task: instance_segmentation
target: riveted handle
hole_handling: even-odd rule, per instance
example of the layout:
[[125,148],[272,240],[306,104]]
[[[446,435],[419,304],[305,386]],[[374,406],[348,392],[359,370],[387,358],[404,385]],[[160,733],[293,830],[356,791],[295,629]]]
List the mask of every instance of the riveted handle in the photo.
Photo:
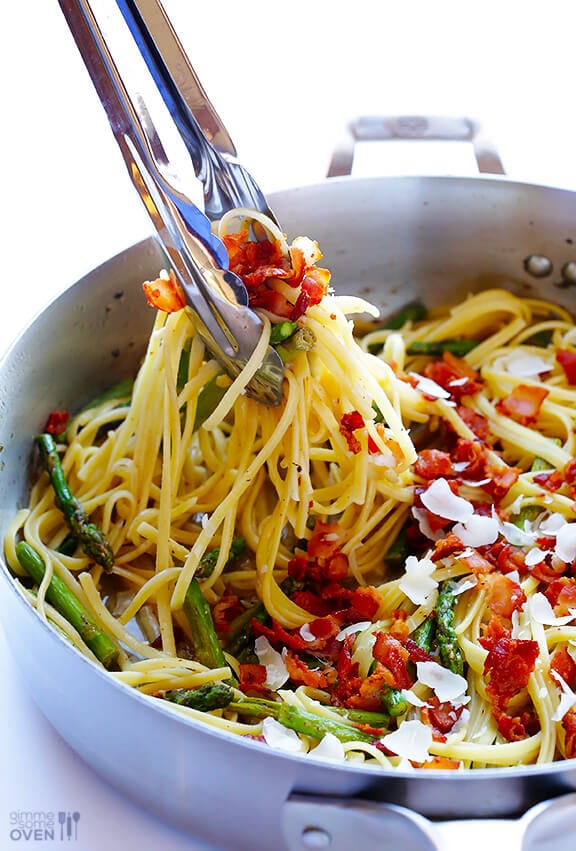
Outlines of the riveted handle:
[[362,116],[354,119],[347,124],[343,136],[335,147],[327,173],[328,177],[351,175],[357,143],[394,140],[445,141],[468,142],[472,145],[479,173],[501,175],[505,173],[498,151],[492,142],[486,135],[481,124],[474,119],[463,117],[409,115],[405,116]]

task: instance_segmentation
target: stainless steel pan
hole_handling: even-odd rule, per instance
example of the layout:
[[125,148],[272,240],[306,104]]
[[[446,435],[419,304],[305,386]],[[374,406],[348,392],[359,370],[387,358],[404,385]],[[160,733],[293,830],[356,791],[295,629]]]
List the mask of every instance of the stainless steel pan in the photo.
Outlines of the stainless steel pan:
[[[37,703],[62,736],[96,772],[148,810],[222,849],[382,848],[401,843],[409,849],[441,848],[431,819],[516,818],[539,802],[561,796],[552,807],[533,809],[519,825],[525,832],[525,848],[562,848],[563,830],[576,825],[576,761],[543,766],[452,772],[389,772],[286,755],[185,719],[117,682],[90,663],[37,617],[4,566],[0,570],[1,618],[11,649]],[[345,176],[271,195],[270,203],[290,235],[305,234],[318,239],[338,291],[365,295],[388,312],[419,294],[429,305],[458,300],[467,292],[496,284],[558,301],[576,309],[573,272],[576,267],[576,194],[564,190],[511,182],[503,177],[391,177],[355,179]],[[0,365],[0,533],[27,498],[27,472],[32,439],[52,408],[76,408],[113,382],[135,371],[154,318],[142,296],[140,282],[155,275],[165,262],[158,245],[150,239],[113,258],[66,291],[27,328]]]

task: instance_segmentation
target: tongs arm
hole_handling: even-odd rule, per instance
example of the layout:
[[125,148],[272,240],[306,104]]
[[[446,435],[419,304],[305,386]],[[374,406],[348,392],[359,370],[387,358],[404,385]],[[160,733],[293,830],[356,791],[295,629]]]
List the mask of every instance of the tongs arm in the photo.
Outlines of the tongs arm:
[[117,0],[118,5],[184,142],[193,163],[194,169],[204,188],[204,210],[211,221],[220,219],[225,212],[238,207],[249,207],[263,212],[275,221],[275,217],[258,185],[251,175],[236,159],[235,147],[224,125],[206,94],[166,13],[160,0]]
[[[143,201],[167,253],[175,273],[186,291],[189,308],[194,315],[195,323],[208,348],[234,378],[243,368],[261,339],[263,325],[259,317],[248,306],[247,292],[241,280],[227,269],[227,255],[223,245],[211,232],[208,220],[175,183],[174,176],[168,176],[166,156],[145,104],[139,95],[130,97],[91,8],[88,0],[58,0],[105,110],[133,182]],[[275,350],[268,346],[266,357],[247,391],[267,405],[280,402],[283,369],[281,360]]]

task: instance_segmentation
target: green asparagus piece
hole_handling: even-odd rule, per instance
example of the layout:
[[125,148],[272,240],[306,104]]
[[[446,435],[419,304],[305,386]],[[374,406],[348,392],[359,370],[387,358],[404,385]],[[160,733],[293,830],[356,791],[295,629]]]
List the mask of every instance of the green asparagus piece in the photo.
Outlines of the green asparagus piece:
[[436,629],[436,623],[434,617],[428,617],[412,632],[411,637],[420,648],[429,653],[432,653]]
[[37,437],[38,445],[54,491],[56,504],[63,514],[71,530],[85,553],[99,564],[107,571],[111,571],[114,566],[114,556],[110,544],[102,531],[91,521],[80,503],[69,488],[61,463],[54,439],[50,434],[44,433]]
[[290,338],[276,346],[276,350],[282,359],[284,364],[288,363],[302,352],[311,350],[314,346],[316,342],[316,337],[313,331],[309,328],[305,326],[296,331]]
[[[53,575],[46,591],[46,598],[54,607],[78,632],[86,644],[105,667],[109,669],[115,664],[118,654],[118,648],[105,632],[103,632],[83,605],[60,577]],[[41,556],[26,542],[19,542],[16,546],[16,554],[19,562],[23,569],[31,576],[35,583],[39,586],[45,574],[46,566]]]
[[195,689],[178,689],[166,691],[163,696],[168,701],[198,710],[207,712],[226,707],[230,704],[234,696],[232,689],[227,684],[220,682],[215,683],[207,683]]
[[253,642],[252,628],[251,623],[254,618],[264,624],[270,619],[263,603],[258,602],[236,617],[230,624],[230,631],[226,636],[226,648],[229,653],[237,657],[250,646]]
[[194,424],[194,431],[197,431],[213,412],[227,391],[228,386],[222,386],[220,381],[224,373],[219,372],[208,381],[199,393]]
[[[540,457],[534,457],[530,470],[532,472],[538,472],[551,469],[553,465],[544,459]],[[558,446],[562,446],[562,441],[558,438],[550,438],[550,440],[554,445]]]
[[77,548],[78,542],[76,536],[70,532],[64,539],[58,548],[58,552],[63,555],[72,556],[75,552]]
[[403,564],[409,553],[407,537],[407,524],[401,528],[395,539],[385,554],[384,559],[387,562],[402,562]]
[[81,411],[91,410],[107,401],[118,400],[131,396],[134,382],[133,379],[124,379],[110,387],[101,394],[90,401]]
[[387,320],[382,327],[388,330],[399,330],[409,321],[415,322],[426,318],[428,314],[427,308],[421,302],[415,301],[407,304],[399,311]]
[[209,605],[204,596],[197,579],[193,578],[189,585],[184,599],[183,610],[191,630],[194,647],[195,657],[202,664],[211,669],[215,668],[226,667],[227,663],[215,629]]
[[525,530],[525,523],[534,521],[542,511],[542,508],[536,505],[531,504],[523,507],[518,514],[513,517],[512,522],[521,529]]
[[417,355],[440,356],[447,351],[459,357],[463,357],[479,345],[479,341],[463,339],[448,339],[441,341],[415,341],[408,345],[407,350],[407,354],[413,356]]
[[191,347],[191,338],[188,338],[185,343],[181,351],[178,368],[177,377],[177,391],[179,394],[186,384],[188,379],[189,368]]
[[452,672],[460,675],[464,674],[464,658],[454,628],[454,610],[456,602],[456,596],[454,592],[455,583],[451,580],[447,580],[441,583],[436,608],[436,638],[442,662]]
[[331,733],[342,742],[355,741],[371,742],[383,735],[388,730],[382,729],[377,732],[369,733],[358,727],[322,717],[294,706],[283,703],[258,699],[245,700],[230,703],[228,708],[233,709],[242,715],[247,715],[258,718],[273,717],[284,726],[297,732],[321,740],[326,733]]
[[404,714],[408,711],[409,707],[407,700],[402,694],[401,690],[399,689],[388,686],[384,686],[381,693],[381,699],[385,708],[391,717],[397,717]]
[[[200,561],[196,576],[203,579],[211,575],[215,567],[219,557],[220,551],[220,547],[215,547],[204,554]],[[232,541],[226,564],[233,562],[245,551],[246,545],[245,539],[240,536],[235,536]]]
[[543,330],[533,335],[525,341],[527,345],[532,345],[540,347],[545,348],[549,345],[552,339],[553,330]]
[[294,334],[298,327],[297,322],[286,320],[272,326],[270,334],[270,344],[275,346],[286,341]]
[[331,707],[332,710],[340,714],[349,721],[357,724],[366,725],[377,728],[379,727],[384,728],[388,727],[390,718],[388,713],[379,712],[364,710],[359,710],[336,707]]

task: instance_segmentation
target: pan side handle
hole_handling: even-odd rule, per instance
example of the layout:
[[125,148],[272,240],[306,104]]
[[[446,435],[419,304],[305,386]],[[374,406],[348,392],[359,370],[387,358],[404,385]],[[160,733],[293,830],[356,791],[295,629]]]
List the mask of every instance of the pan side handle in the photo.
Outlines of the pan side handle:
[[405,116],[362,116],[352,120],[346,126],[344,134],[334,149],[327,173],[328,177],[351,175],[356,145],[361,142],[397,140],[444,141],[468,142],[472,145],[479,172],[484,174],[503,175],[505,171],[498,152],[491,140],[487,137],[482,126],[477,120],[465,117],[409,115]]
[[[576,831],[576,793],[569,793],[533,806],[520,819],[481,819],[434,822],[405,807],[356,798],[337,798],[307,795],[291,795],[285,804],[282,813],[282,831],[287,851],[349,851],[354,848],[366,851],[380,851],[384,848],[407,849],[411,851],[462,851],[462,847],[470,847],[470,837],[474,837],[473,848],[505,848],[509,851],[573,851]],[[463,837],[469,842],[463,846]]]

